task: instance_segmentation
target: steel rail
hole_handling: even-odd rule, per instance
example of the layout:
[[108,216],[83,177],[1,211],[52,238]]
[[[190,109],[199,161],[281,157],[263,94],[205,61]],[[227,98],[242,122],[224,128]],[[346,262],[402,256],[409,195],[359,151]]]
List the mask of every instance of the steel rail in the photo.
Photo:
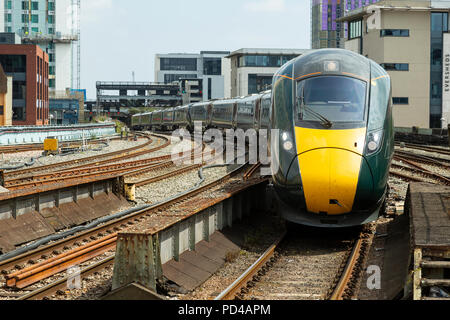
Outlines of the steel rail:
[[229,286],[213,300],[233,300],[238,293],[245,287],[262,268],[273,256],[280,243],[285,239],[286,233],[282,233],[284,234],[272,244],[250,267]]
[[391,168],[396,169],[404,170],[409,172],[422,175],[431,179],[439,180],[442,183],[446,185],[450,185],[450,178],[441,175],[424,169],[413,168],[396,164],[391,164]]
[[[40,300],[45,298],[52,294],[56,293],[60,290],[65,290],[69,282],[73,280],[73,276],[66,276],[61,279],[51,283],[41,288],[24,295],[16,300]],[[111,256],[87,267],[80,270],[80,277],[82,276],[86,277],[96,272],[98,272],[114,264],[114,256]]]
[[422,155],[410,153],[402,151],[395,151],[394,155],[394,159],[396,157],[411,161],[418,162],[435,166],[439,166],[445,168],[450,169],[450,164],[444,162],[446,161],[450,161],[443,158],[438,158],[430,157]]
[[347,263],[341,276],[334,290],[329,299],[330,300],[343,300],[345,291],[347,289],[349,281],[350,280],[355,267],[357,261],[360,255],[361,246],[362,246],[363,239],[360,237],[355,243],[348,259]]
[[[450,155],[450,150],[448,149],[430,146],[426,146],[415,144],[410,143],[406,143],[404,144],[405,148],[408,148],[420,150],[431,152],[444,154],[446,155]],[[401,146],[401,144],[400,143],[396,143],[397,146]]]
[[250,179],[251,176],[255,173],[257,169],[261,167],[261,162],[258,162],[252,166],[244,175],[244,180],[246,180]]

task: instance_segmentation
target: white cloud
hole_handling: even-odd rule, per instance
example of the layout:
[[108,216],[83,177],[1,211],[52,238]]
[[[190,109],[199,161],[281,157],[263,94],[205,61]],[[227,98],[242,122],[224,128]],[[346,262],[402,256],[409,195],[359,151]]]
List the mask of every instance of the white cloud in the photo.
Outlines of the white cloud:
[[255,12],[284,12],[286,9],[285,0],[254,0],[244,5],[244,9],[248,11]]

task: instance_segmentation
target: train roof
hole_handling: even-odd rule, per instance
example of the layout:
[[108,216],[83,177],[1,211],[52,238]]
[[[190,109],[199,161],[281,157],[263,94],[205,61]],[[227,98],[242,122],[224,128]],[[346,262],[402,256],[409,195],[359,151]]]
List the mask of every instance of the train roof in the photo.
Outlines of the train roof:
[[293,80],[300,80],[311,76],[322,75],[343,75],[358,78],[367,81],[370,79],[371,71],[371,60],[361,55],[345,49],[336,49],[322,49],[314,50],[292,60],[284,65],[277,74],[279,76],[281,75],[292,79]]

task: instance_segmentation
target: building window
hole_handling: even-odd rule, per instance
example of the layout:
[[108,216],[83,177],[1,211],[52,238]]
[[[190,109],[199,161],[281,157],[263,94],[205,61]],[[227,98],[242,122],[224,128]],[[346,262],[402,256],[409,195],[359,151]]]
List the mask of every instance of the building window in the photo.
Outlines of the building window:
[[49,74],[51,75],[55,75],[55,66],[50,66],[49,69]]
[[248,94],[252,94],[259,93],[266,90],[270,89],[272,82],[273,76],[259,76],[255,74],[249,74],[248,77]]
[[362,20],[357,20],[355,21],[351,21],[349,24],[349,40],[352,39],[356,38],[361,37],[362,31]]
[[391,98],[393,99],[393,104],[396,105],[408,105],[409,103],[409,98],[407,97],[395,97]]
[[49,62],[54,62],[55,61],[54,54],[49,54]]
[[39,21],[39,16],[37,14],[33,14],[32,16],[31,14],[31,22],[34,23],[38,23]]
[[48,18],[48,23],[54,24],[55,22],[55,16],[53,15],[49,15]]
[[50,11],[54,11],[55,9],[55,3],[53,2],[49,2],[48,5],[48,10]]
[[182,79],[190,79],[197,78],[197,75],[195,74],[165,74],[164,77],[164,83],[170,83],[175,81],[179,81]]
[[13,1],[9,0],[7,2],[7,9],[12,9],[12,2]]
[[160,70],[164,70],[177,71],[197,71],[197,59],[195,58],[160,58]]
[[203,71],[204,75],[221,75],[221,58],[204,58],[203,61],[203,66],[204,70]]
[[35,27],[32,27],[32,32],[34,32],[38,33],[39,32],[39,28]]
[[22,17],[22,23],[27,23],[29,22],[29,18],[28,14],[22,14],[21,19]]
[[280,67],[287,62],[297,57],[297,55],[247,55],[245,56],[241,56],[238,61],[239,61],[238,66],[241,67]]
[[26,71],[26,55],[5,55],[0,54],[0,63],[3,67],[5,73],[25,73]]
[[12,22],[12,15],[10,14],[6,14],[6,21],[8,22]]
[[22,1],[22,10],[29,10],[29,4],[28,6],[29,2],[27,1]]
[[49,28],[48,31],[48,33],[54,35],[55,33],[55,29],[53,28]]
[[395,37],[409,37],[409,30],[407,29],[384,29],[380,30],[380,37],[392,36]]
[[31,3],[32,5],[32,10],[39,10],[39,3],[37,2],[33,2]]
[[51,88],[55,88],[55,79],[49,79],[49,87]]
[[405,63],[384,63],[380,64],[386,71],[409,71],[409,64]]

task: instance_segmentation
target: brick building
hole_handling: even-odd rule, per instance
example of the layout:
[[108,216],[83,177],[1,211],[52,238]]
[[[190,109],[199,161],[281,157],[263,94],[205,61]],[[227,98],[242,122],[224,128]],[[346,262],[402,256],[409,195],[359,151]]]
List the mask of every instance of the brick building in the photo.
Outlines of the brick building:
[[0,62],[6,75],[13,77],[13,108],[12,125],[49,125],[49,56],[39,46],[35,45],[0,44]]

